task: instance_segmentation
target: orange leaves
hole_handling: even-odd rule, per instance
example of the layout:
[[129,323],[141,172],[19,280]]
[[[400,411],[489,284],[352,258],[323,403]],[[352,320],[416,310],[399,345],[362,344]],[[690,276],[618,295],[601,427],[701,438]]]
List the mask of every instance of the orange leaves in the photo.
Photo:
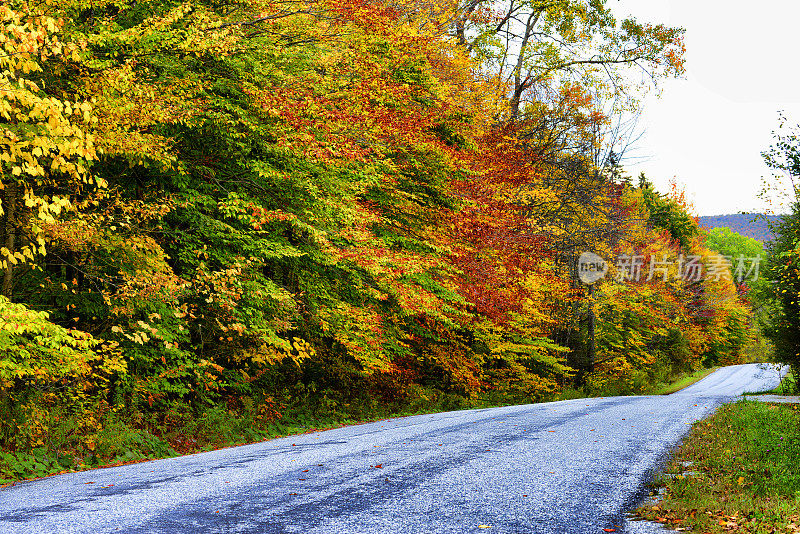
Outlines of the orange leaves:
[[463,243],[452,259],[464,272],[462,290],[477,306],[479,312],[486,314],[495,320],[505,320],[509,311],[519,311],[527,294],[522,283],[529,274],[539,272],[548,252],[543,238],[530,226],[526,209],[516,201],[522,188],[536,189],[541,180],[536,168],[540,165],[535,155],[527,150],[511,129],[499,129],[480,139],[480,150],[464,158],[475,169],[477,175],[453,181],[454,190],[471,202],[453,218],[455,237]]
[[281,146],[302,150],[305,155],[315,160],[345,164],[350,161],[366,162],[374,158],[382,158],[398,149],[424,144],[445,146],[432,130],[450,116],[481,109],[479,105],[463,109],[475,97],[467,94],[467,85],[474,80],[468,63],[458,59],[452,46],[435,33],[420,33],[411,21],[424,19],[437,10],[418,10],[413,2],[387,4],[357,0],[353,2],[329,2],[316,7],[331,11],[330,28],[338,37],[331,46],[322,39],[321,51],[306,65],[298,65],[304,72],[292,72],[291,83],[263,87],[247,86],[242,88],[264,112],[265,117],[282,131],[276,142]]

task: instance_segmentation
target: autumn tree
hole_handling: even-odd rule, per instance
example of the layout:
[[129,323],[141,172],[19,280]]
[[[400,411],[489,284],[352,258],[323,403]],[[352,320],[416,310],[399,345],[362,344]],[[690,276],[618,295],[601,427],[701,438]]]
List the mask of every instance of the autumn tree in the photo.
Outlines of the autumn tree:
[[800,128],[790,125],[786,117],[781,116],[778,130],[774,134],[774,142],[771,148],[762,154],[767,164],[776,171],[789,177],[792,186],[788,194],[789,200],[788,213],[781,218],[778,223],[770,226],[776,238],[766,245],[768,256],[766,275],[770,283],[766,292],[767,300],[771,313],[766,322],[765,333],[774,344],[776,359],[790,365],[795,378],[800,370],[800,299],[800,228],[800,205],[798,197],[797,177],[800,173]]
[[77,193],[87,185],[104,185],[103,181],[94,179],[88,172],[88,164],[97,157],[91,129],[97,120],[88,101],[71,99],[56,87],[48,85],[48,73],[80,61],[80,43],[64,41],[58,35],[64,23],[50,16],[37,5],[24,2],[10,2],[0,6],[1,23],[0,36],[4,52],[0,59],[0,114],[3,118],[0,163],[0,189],[2,193],[0,204],[0,268],[3,272],[2,295],[12,297],[14,266],[31,262],[46,253],[46,242],[43,229],[69,208]]
[[490,0],[466,0],[457,4],[450,29],[460,44],[481,60],[488,75],[497,77],[497,90],[507,95],[510,103],[509,115],[513,120],[526,111],[523,104],[549,101],[552,91],[566,84],[577,83],[585,87],[605,87],[613,93],[630,87],[629,78],[625,77],[625,67],[634,67],[651,80],[683,70],[683,30],[662,25],[642,24],[633,19],[617,21],[604,1],[591,2],[567,0],[550,1],[528,0],[513,0],[509,2],[497,2]]

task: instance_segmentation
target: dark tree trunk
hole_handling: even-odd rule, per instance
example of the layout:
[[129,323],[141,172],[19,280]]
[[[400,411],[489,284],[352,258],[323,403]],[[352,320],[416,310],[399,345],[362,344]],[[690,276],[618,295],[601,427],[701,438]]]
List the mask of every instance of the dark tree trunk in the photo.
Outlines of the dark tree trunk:
[[[19,191],[19,187],[16,183],[12,182],[5,187],[3,198],[3,206],[5,213],[4,236],[4,241],[3,245],[9,252],[9,254],[13,254],[15,250],[15,246],[17,229],[17,216],[16,209],[18,201]],[[5,258],[7,266],[4,271],[0,293],[11,300],[12,295],[13,265],[9,258]]]

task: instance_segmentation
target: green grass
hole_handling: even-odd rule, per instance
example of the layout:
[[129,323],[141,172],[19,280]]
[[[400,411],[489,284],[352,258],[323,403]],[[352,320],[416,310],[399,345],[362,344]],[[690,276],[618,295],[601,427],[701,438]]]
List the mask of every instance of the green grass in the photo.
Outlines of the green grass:
[[800,533],[800,463],[800,408],[796,405],[780,405],[757,402],[741,401],[721,407],[712,417],[696,423],[655,484],[664,491],[658,502],[645,505],[636,511],[640,517],[697,532],[713,534],[732,531],[758,533],[786,532]]
[[649,393],[653,395],[667,395],[681,390],[703,379],[718,369],[720,367],[715,367],[707,369],[702,369],[689,374],[685,374],[681,375],[671,382],[666,384],[662,383],[655,386]]

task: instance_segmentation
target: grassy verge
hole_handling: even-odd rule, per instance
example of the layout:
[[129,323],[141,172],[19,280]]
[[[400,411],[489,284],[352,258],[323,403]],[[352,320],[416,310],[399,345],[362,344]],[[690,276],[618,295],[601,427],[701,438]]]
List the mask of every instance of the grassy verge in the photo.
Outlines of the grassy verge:
[[661,383],[657,385],[648,393],[654,395],[666,395],[674,393],[691,385],[703,379],[718,369],[720,367],[714,367],[707,369],[702,369],[689,374],[684,374],[678,377],[673,381],[667,384]]
[[645,505],[636,511],[638,516],[685,530],[713,534],[725,532],[770,533],[800,533],[800,413],[798,405],[781,405],[742,401],[721,407],[711,418],[697,422],[655,483],[664,491],[658,503]]

